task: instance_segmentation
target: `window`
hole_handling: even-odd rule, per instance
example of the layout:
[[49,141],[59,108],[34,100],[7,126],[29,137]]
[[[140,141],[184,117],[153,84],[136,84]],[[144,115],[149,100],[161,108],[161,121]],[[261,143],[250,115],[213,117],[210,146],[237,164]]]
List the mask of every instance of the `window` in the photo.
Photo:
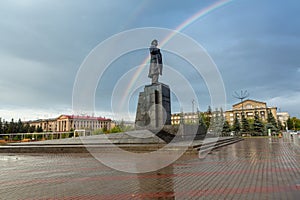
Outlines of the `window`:
[[251,112],[247,112],[247,116],[253,116],[253,113]]
[[247,104],[246,107],[247,109],[251,109],[252,107],[252,105],[251,104]]

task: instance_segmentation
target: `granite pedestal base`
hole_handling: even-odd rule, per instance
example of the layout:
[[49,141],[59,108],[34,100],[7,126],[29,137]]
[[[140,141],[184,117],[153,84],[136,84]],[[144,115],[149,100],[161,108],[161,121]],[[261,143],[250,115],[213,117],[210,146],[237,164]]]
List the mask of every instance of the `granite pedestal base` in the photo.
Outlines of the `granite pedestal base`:
[[170,94],[170,90],[169,86],[162,83],[158,83],[154,84],[145,86],[144,91],[139,94],[139,98],[138,103],[135,124],[137,129],[161,129],[165,125],[171,125],[171,107]]

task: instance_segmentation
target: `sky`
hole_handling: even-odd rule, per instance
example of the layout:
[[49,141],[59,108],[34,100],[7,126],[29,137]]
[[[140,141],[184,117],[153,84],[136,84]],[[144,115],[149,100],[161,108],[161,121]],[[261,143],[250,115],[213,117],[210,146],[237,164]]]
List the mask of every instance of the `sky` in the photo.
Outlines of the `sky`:
[[[143,0],[112,1],[106,0],[0,0],[0,117],[10,121],[11,118],[24,120],[57,117],[61,114],[74,114],[72,107],[73,86],[81,66],[85,59],[96,46],[112,36],[121,32],[137,28],[152,27],[165,28],[174,30],[187,20],[203,9],[220,2],[213,0],[184,1],[164,0]],[[287,111],[292,116],[300,117],[300,89],[299,85],[300,69],[300,2],[295,0],[232,0],[198,18],[179,31],[192,39],[203,47],[216,65],[223,80],[226,96],[226,109],[230,109],[233,104],[240,101],[232,96],[236,92],[248,90],[250,99],[266,102],[268,106],[276,106],[280,112]],[[120,78],[130,70],[142,63],[148,55],[147,45],[144,49],[133,51],[114,60],[105,72],[105,76],[99,81],[95,95],[95,115],[118,119],[123,118],[122,113],[112,113],[112,91]],[[166,51],[161,45],[164,63],[176,69],[187,79],[194,89],[197,97],[197,108],[201,111],[206,111],[211,102],[210,96],[204,78],[194,73],[187,61]],[[144,88],[140,87],[129,93],[129,112],[134,116],[137,102],[138,94]],[[173,95],[172,112],[193,111],[192,98],[185,103],[184,109],[176,102],[176,95]],[[149,84],[146,67],[140,75]],[[164,73],[160,80],[168,80],[168,74]],[[122,100],[124,94],[117,94],[115,98]],[[173,84],[170,88],[180,88],[180,84]],[[116,44],[115,48],[123,44]]]

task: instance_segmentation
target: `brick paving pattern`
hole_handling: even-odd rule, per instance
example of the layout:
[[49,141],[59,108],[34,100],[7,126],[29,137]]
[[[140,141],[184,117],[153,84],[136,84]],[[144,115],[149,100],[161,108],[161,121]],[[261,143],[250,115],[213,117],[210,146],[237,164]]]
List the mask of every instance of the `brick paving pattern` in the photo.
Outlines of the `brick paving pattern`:
[[88,154],[48,154],[34,155],[30,154],[18,155],[0,154],[0,199],[128,199],[300,199],[300,147],[280,139],[270,138],[248,139],[213,151],[204,158],[199,159],[197,155],[188,155],[184,156],[171,165],[155,172],[140,174],[132,174],[116,171],[105,166]]

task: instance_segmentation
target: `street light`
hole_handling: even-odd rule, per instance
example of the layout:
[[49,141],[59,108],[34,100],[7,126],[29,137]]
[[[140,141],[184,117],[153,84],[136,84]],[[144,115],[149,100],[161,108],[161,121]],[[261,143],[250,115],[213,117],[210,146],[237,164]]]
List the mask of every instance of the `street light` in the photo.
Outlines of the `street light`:
[[241,100],[242,106],[242,115],[243,113],[243,100],[251,95],[246,91],[248,90],[243,91],[242,89],[239,95],[239,93],[235,91],[233,97]]

